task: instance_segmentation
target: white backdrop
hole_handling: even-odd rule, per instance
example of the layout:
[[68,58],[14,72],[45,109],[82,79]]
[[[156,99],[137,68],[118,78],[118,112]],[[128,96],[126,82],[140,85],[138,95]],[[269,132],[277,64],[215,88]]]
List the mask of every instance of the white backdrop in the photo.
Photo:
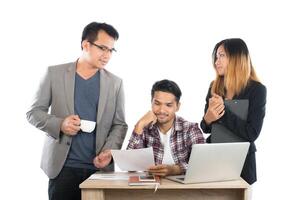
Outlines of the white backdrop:
[[44,134],[29,124],[26,120],[25,114],[29,107],[38,84],[47,66],[73,61],[81,55],[80,40],[83,27],[91,21],[107,22],[115,26],[121,35],[116,45],[118,51],[106,68],[124,79],[126,102],[126,116],[129,129],[123,148],[126,146],[134,124],[150,107],[150,88],[155,81],[166,78],[176,81],[181,88],[183,93],[181,109],[178,114],[191,121],[199,122],[202,118],[206,94],[210,81],[214,79],[214,71],[211,64],[211,53],[215,44],[224,38],[239,37],[245,40],[248,45],[253,62],[259,76],[268,89],[266,118],[261,134],[256,143],[258,148],[257,157],[258,181],[254,186],[253,199],[292,199],[298,192],[295,182],[299,179],[299,140],[298,115],[300,110],[298,105],[299,97],[298,80],[299,56],[297,51],[300,43],[299,36],[299,7],[295,1],[218,1],[214,0],[206,1],[140,1],[136,0],[118,1],[56,1],[12,0],[8,3],[0,2],[1,42],[0,49],[1,60],[0,97],[1,127],[0,151],[1,157],[1,199],[27,199],[36,200],[47,199],[47,178],[39,167]]

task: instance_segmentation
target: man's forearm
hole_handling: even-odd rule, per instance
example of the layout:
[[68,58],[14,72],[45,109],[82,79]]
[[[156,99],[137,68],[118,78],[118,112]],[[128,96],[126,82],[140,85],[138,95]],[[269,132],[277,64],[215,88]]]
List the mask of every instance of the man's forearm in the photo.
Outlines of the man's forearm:
[[178,175],[182,173],[182,170],[179,165],[170,165],[170,174],[168,175]]

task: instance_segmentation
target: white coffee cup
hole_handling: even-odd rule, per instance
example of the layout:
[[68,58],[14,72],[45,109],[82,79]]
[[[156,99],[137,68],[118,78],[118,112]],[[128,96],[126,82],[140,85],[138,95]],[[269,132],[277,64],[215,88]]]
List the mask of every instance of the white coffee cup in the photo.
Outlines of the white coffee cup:
[[96,122],[87,120],[80,120],[81,122],[80,127],[83,132],[91,133],[95,128],[96,124]]

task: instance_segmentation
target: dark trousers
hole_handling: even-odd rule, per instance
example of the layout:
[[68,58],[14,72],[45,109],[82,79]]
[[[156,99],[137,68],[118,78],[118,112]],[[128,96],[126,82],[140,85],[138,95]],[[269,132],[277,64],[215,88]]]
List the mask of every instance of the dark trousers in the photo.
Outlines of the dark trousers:
[[81,191],[79,187],[79,183],[80,184],[92,174],[97,171],[89,169],[74,168],[68,167],[63,167],[63,168],[60,173],[57,177],[53,179],[49,179],[48,191],[49,199],[50,200],[81,200]]

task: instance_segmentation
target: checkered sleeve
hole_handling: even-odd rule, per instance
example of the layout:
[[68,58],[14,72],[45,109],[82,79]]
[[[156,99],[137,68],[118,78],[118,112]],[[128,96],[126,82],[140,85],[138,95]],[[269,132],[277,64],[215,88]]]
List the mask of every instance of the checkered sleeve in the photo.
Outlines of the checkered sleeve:
[[203,134],[197,123],[194,124],[194,125],[190,127],[189,134],[189,141],[190,145],[197,144],[205,143],[205,138],[204,140]]
[[133,132],[130,139],[128,144],[127,149],[138,149],[143,148],[145,147],[144,142],[144,138],[143,134],[144,136],[143,132],[142,134],[138,134],[134,132]]
[[[198,144],[205,143],[205,139],[204,138],[202,132],[197,123],[193,124],[189,124],[189,127],[187,132],[188,137],[187,138],[186,144],[188,148],[185,148],[181,154],[182,155],[190,155],[190,154],[192,147],[193,144]],[[188,167],[188,158],[182,158],[180,162],[178,164],[182,171],[182,173],[185,173]]]

